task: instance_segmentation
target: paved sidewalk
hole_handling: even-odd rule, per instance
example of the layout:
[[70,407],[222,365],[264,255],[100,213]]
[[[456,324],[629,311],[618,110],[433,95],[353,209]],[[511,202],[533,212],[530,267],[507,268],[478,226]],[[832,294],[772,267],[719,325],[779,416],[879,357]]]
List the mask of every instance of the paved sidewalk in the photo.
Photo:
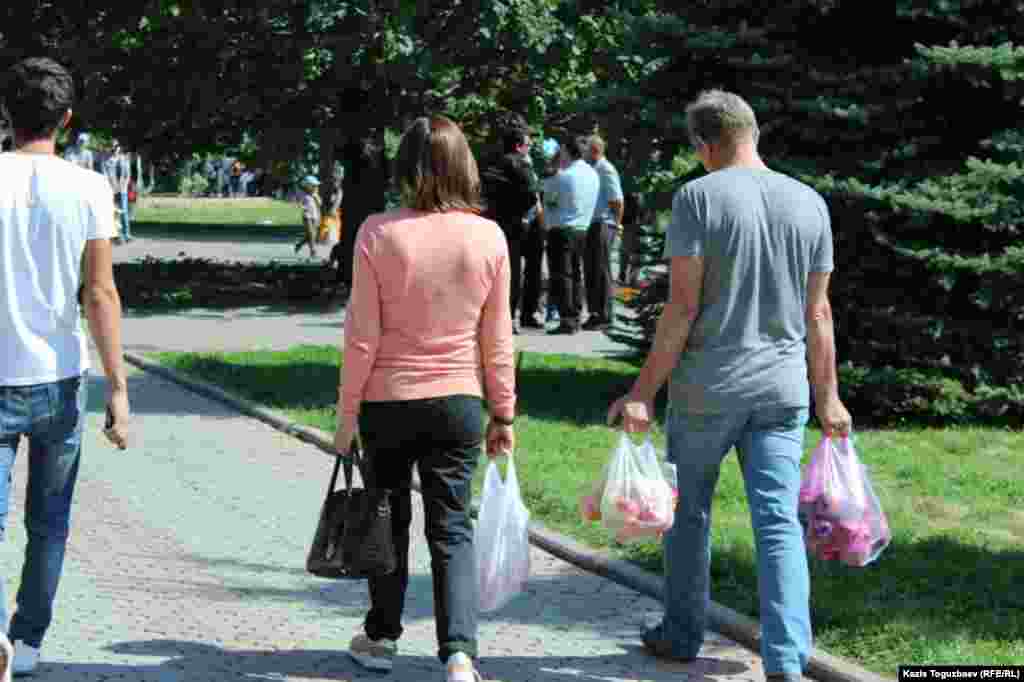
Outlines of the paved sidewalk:
[[[125,311],[124,336],[126,350],[144,353],[159,351],[197,351],[281,349],[300,344],[340,345],[343,338],[344,308],[335,305],[312,311],[308,308],[296,310],[278,306],[260,306],[231,309],[190,309],[164,314]],[[291,237],[274,240],[263,237],[247,242],[235,240],[174,240],[162,237],[155,239],[140,238],[115,248],[115,262],[129,262],[150,256],[163,259],[191,257],[244,262],[306,262],[306,257],[293,254]],[[628,351],[626,346],[613,342],[603,332],[582,332],[573,336],[550,336],[538,331],[528,330],[516,337],[516,349],[534,352],[559,353],[614,357]],[[321,247],[321,252],[325,257],[330,249]]]
[[[132,370],[129,379],[134,411],[133,448],[121,453],[101,442],[103,380],[92,378],[87,432],[65,575],[58,597],[55,622],[44,645],[44,663],[35,679],[41,682],[299,680],[305,681],[389,679],[402,682],[444,679],[435,652],[429,556],[421,536],[414,544],[405,634],[394,673],[388,678],[360,671],[341,651],[359,626],[367,604],[365,582],[323,581],[304,574],[303,564],[331,463],[318,449],[150,374]],[[608,682],[724,679],[763,680],[758,656],[711,634],[698,662],[688,665],[661,663],[641,652],[638,639],[643,626],[661,611],[654,601],[532,549],[529,592],[481,621],[481,667],[485,679],[506,682]],[[16,490],[4,563],[12,595],[25,541],[21,518],[26,458],[21,455],[15,472]],[[422,510],[417,497],[414,531],[422,528]]]

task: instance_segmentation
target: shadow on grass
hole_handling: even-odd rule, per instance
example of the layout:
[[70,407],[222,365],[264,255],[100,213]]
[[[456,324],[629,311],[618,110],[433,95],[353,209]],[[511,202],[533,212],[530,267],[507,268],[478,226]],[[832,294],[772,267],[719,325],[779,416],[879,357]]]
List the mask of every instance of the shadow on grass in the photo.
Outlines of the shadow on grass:
[[[537,419],[575,423],[582,426],[605,423],[608,408],[613,401],[628,391],[636,375],[627,368],[587,369],[546,365],[539,361],[542,356],[526,353],[519,373],[518,402],[521,414]],[[228,362],[218,357],[205,355],[200,357],[186,356],[172,364],[175,368],[228,388],[248,398],[277,409],[296,409],[327,408],[335,404],[337,396],[338,361],[322,362],[301,359],[281,364],[251,364]],[[658,412],[663,412],[665,401],[661,399]]]
[[[631,367],[621,367],[593,368],[593,363],[587,362],[588,369],[579,369],[562,365],[547,365],[540,360],[542,356],[526,353],[519,372],[518,393],[519,412],[535,419],[569,422],[582,426],[606,423],[608,409],[613,401],[626,394],[637,377]],[[667,395],[662,391],[656,406],[659,419],[663,418]]]
[[[1024,643],[1024,587],[1020,580],[1020,566],[1024,564],[1024,550],[999,550],[966,544],[949,537],[931,537],[919,540],[896,538],[875,564],[860,569],[811,558],[811,617],[816,637],[832,653],[859,659],[868,667],[872,667],[870,646],[881,645],[902,661],[910,661],[914,652],[924,650],[930,645],[958,640]],[[712,599],[758,619],[757,572],[752,546],[735,546],[712,550]],[[635,548],[624,557],[655,573],[662,573],[661,549]],[[897,639],[896,630],[907,649],[901,651],[890,644]]]

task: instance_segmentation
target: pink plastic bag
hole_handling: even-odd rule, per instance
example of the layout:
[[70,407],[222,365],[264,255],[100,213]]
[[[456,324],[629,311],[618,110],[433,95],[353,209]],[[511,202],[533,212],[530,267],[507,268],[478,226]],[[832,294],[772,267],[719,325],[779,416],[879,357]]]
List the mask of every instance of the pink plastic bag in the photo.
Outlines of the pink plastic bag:
[[838,560],[848,565],[859,567],[868,565],[876,559],[890,542],[891,534],[886,517],[875,494],[867,471],[848,437],[836,440],[823,437],[804,470],[799,497],[799,515],[804,528],[808,552],[821,560]]

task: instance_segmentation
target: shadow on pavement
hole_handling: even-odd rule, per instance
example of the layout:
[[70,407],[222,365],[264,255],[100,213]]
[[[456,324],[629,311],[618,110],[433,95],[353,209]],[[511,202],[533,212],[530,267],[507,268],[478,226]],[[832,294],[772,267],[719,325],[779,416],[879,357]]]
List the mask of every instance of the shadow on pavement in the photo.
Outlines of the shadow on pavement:
[[[128,392],[132,415],[199,416],[211,418],[237,419],[238,412],[209,400],[197,400],[193,394],[179,392],[171,393],[162,385],[163,379],[149,375],[137,374],[128,374]],[[102,415],[105,410],[108,382],[102,374],[102,369],[95,367],[89,372],[87,412]]]
[[[424,656],[398,656],[392,674],[385,676],[364,670],[350,660],[341,647],[337,650],[231,650],[196,642],[158,639],[120,642],[107,648],[117,654],[165,659],[151,664],[43,664],[33,679],[42,682],[49,680],[92,680],[129,679],[140,682],[177,680],[346,680],[393,680],[397,682],[419,682],[443,677],[443,668],[436,658]],[[484,656],[478,666],[483,678],[489,682],[625,682],[636,680],[641,666],[643,679],[649,682],[666,682],[687,679],[691,682],[710,682],[720,677],[742,675],[750,670],[748,664],[710,656],[700,658],[689,664],[655,662],[643,653],[626,649],[618,656]]]

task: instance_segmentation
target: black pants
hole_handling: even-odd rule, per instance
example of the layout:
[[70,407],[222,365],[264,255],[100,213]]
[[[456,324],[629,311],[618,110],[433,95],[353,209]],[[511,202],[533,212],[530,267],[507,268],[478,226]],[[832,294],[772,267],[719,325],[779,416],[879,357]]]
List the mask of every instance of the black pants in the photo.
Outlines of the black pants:
[[617,228],[603,223],[592,223],[587,233],[585,272],[588,310],[591,316],[598,316],[608,323],[612,320],[612,309],[614,293],[614,283],[611,270],[611,249]]
[[554,227],[548,232],[548,249],[549,279],[552,297],[558,306],[563,325],[578,326],[583,304],[583,265],[587,235],[585,231],[564,227]]
[[620,247],[619,280],[625,284],[631,284],[635,281],[637,268],[635,266],[635,262],[638,258],[636,252],[639,246],[641,225],[633,223],[624,225],[624,230],[622,240]]
[[506,238],[509,252],[511,285],[510,290],[510,307],[513,319],[515,318],[521,297],[522,269],[522,244],[524,233],[522,220],[508,220],[499,224]]
[[472,658],[477,656],[478,579],[470,513],[471,485],[484,438],[482,401],[479,397],[461,395],[409,401],[363,402],[359,422],[365,452],[370,461],[374,485],[395,489],[391,497],[393,534],[398,564],[394,574],[369,579],[370,609],[364,624],[367,637],[398,640],[403,631],[401,622],[409,576],[409,546],[412,515],[411,486],[413,463],[418,466],[425,514],[425,532],[431,557],[436,631],[441,662],[460,650]]
[[545,249],[546,235],[539,219],[535,219],[529,226],[524,235],[522,242],[522,253],[524,264],[522,299],[520,314],[520,320],[532,320],[534,314],[539,308],[542,285],[542,263]]

